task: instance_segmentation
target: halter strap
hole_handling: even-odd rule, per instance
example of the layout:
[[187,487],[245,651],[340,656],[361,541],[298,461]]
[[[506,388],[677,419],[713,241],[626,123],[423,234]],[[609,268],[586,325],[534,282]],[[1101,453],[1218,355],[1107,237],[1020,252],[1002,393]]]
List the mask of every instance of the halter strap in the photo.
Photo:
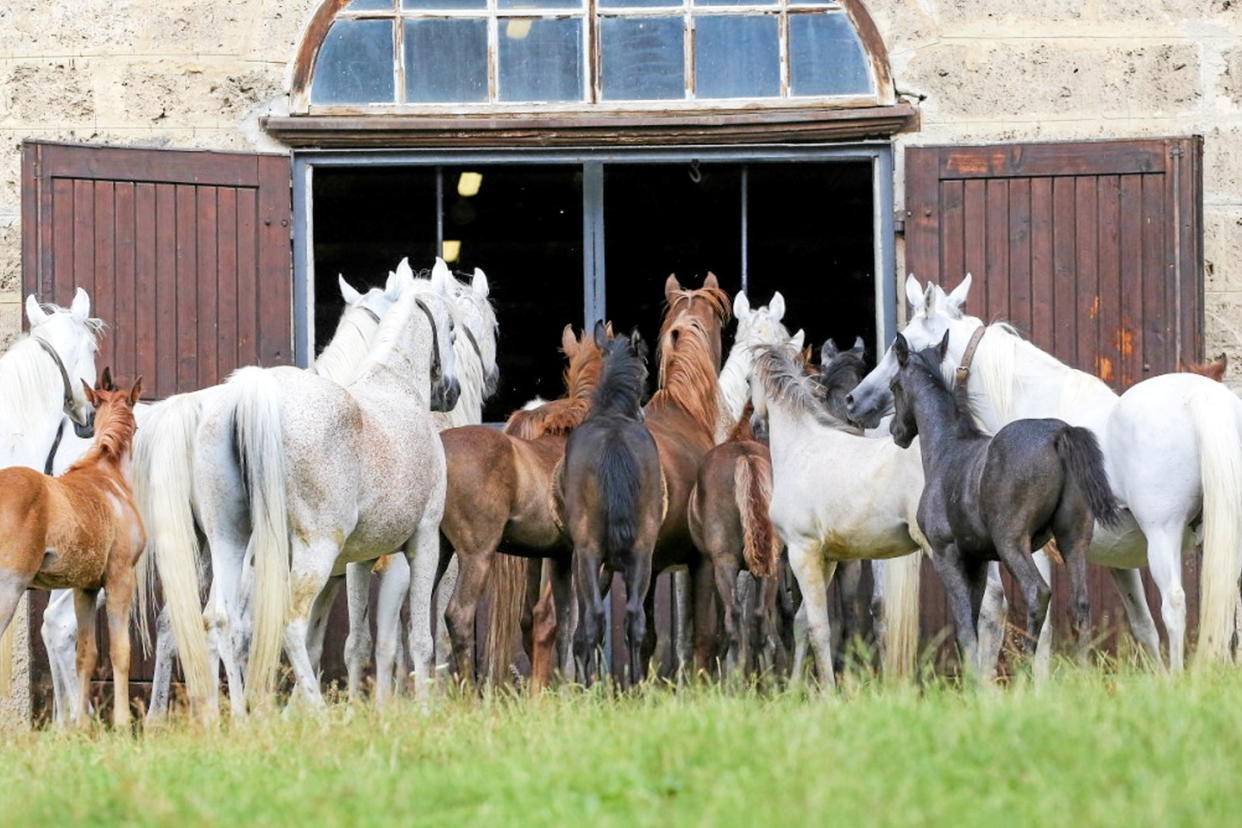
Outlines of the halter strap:
[[481,349],[475,337],[469,327],[464,324],[461,328],[477,355],[481,365],[483,361]]
[[74,403],[71,382],[64,364],[60,356],[52,346],[39,336],[31,336],[52,359],[59,371],[62,380],[63,396],[63,410],[66,415],[70,414]]
[[359,309],[366,313],[377,325],[381,322],[379,315],[375,311],[368,307],[364,306],[359,306]]
[[986,326],[980,325],[973,333],[960,363],[955,372],[955,387],[960,388],[964,386],[968,379],[974,356],[978,346],[986,330]]
[[48,476],[52,476],[54,467],[54,463],[57,452],[64,433],[66,417],[61,417],[56,434],[45,463],[44,470],[44,474]]
[[415,303],[426,316],[428,320],[433,338],[432,347],[433,354],[432,363],[432,371],[433,379],[438,380],[442,374],[442,365],[440,355],[438,339],[438,331],[434,316],[428,306],[419,298],[415,298]]

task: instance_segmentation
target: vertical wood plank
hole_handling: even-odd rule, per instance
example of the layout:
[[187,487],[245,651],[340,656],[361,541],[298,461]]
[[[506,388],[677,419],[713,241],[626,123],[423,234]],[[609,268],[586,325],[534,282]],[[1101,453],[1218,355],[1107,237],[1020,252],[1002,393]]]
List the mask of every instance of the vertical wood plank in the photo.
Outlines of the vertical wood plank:
[[1031,263],[1032,315],[1031,334],[1032,340],[1038,347],[1051,351],[1054,344],[1054,289],[1053,248],[1053,190],[1051,178],[1036,178],[1031,180]]
[[1032,330],[1031,307],[1031,180],[1024,178],[1014,178],[1009,183],[1009,249],[1008,264],[1009,321],[1029,336]]
[[961,181],[946,181],[941,183],[940,204],[941,226],[940,242],[941,256],[940,278],[942,282],[955,283],[965,276],[964,242],[964,191]]
[[217,240],[218,232],[217,209],[217,187],[199,186],[196,192],[196,246],[197,256],[196,311],[197,319],[196,342],[197,347],[195,389],[216,384],[221,380],[218,368],[217,352],[218,320],[218,283]]
[[147,395],[153,398],[162,396],[161,378],[157,370],[157,331],[160,287],[157,268],[158,232],[156,186],[149,183],[137,183],[135,187],[134,199],[135,227],[142,228],[142,243],[136,245],[134,261],[135,307],[134,332],[135,372],[143,377]]
[[136,339],[136,319],[138,312],[135,296],[136,268],[135,223],[136,218],[135,185],[131,182],[116,182],[114,191],[115,239],[114,257],[115,265],[113,277],[115,304],[113,314],[113,327],[110,336],[112,342],[114,371],[127,382],[133,381],[138,375],[135,343]]
[[156,186],[156,262],[154,283],[156,287],[156,344],[158,388],[156,394],[161,397],[177,393],[177,194],[175,185],[161,184]]
[[39,224],[40,191],[43,178],[37,174],[39,151],[39,145],[27,142],[22,144],[21,179],[21,229],[22,249],[21,290],[23,301],[26,295],[38,293],[38,283],[40,248],[39,241],[41,228]]
[[217,240],[218,260],[218,316],[219,330],[215,343],[218,375],[221,379],[240,365],[238,361],[238,300],[237,190],[233,188],[218,188]]
[[177,297],[175,318],[176,322],[176,387],[177,393],[195,390],[197,382],[197,336],[196,287],[198,274],[197,265],[197,235],[196,231],[197,209],[196,188],[192,185],[176,185],[176,266]]
[[115,329],[116,320],[115,305],[115,247],[114,184],[110,181],[95,181],[93,212],[94,263],[91,292],[92,314],[114,326],[109,334],[101,338],[97,367],[113,366],[115,361],[115,339],[111,334]]
[[74,253],[72,271],[58,271],[54,291],[55,303],[68,306],[74,297],[76,287],[81,287],[89,293],[94,303],[94,182],[87,180],[74,180],[73,185],[73,223],[70,227],[57,228],[57,232],[71,232]]
[[1073,178],[1061,177],[1053,179],[1053,291],[1054,295],[1053,312],[1053,354],[1062,361],[1073,366],[1075,361],[1076,335],[1075,267],[1076,263],[1075,238],[1075,214],[1074,210],[1075,186]]
[[1101,300],[1098,322],[1099,340],[1095,374],[1118,391],[1121,386],[1121,337],[1122,284],[1120,238],[1120,176],[1108,175],[1099,177],[1097,199],[1098,203],[1097,266],[1098,289]]
[[1173,355],[1173,316],[1170,312],[1168,287],[1174,279],[1171,260],[1167,259],[1165,204],[1166,181],[1163,175],[1143,175],[1142,180],[1142,237],[1143,241],[1142,296],[1143,305],[1141,379],[1177,370]]
[[52,268],[40,278],[41,288],[38,298],[40,302],[54,302],[57,298],[57,277],[71,283],[75,266],[74,261],[75,249],[74,238],[75,210],[74,183],[72,179],[58,178],[52,183],[52,212],[51,221],[45,229],[47,247],[52,250]]
[[1010,315],[1009,298],[1009,233],[1010,217],[1009,182],[1005,178],[986,181],[986,280],[987,291],[986,321],[1008,320]]
[[259,363],[258,330],[258,266],[257,253],[258,233],[257,224],[258,212],[257,193],[253,188],[237,190],[238,206],[237,214],[238,272],[237,306],[238,328],[237,344],[239,365],[245,366]]
[[1081,176],[1074,179],[1075,187],[1076,301],[1077,337],[1073,367],[1088,371],[1094,370],[1099,350],[1098,346],[1099,332],[1098,320],[1101,301],[1098,289],[1098,212],[1097,193],[1098,179],[1094,176]]
[[1142,175],[1123,175],[1121,179],[1120,210],[1121,302],[1121,324],[1117,336],[1117,346],[1120,353],[1120,387],[1126,389],[1144,377],[1141,369],[1142,353],[1142,276],[1143,272],[1142,191]]
[[906,231],[907,250],[906,261],[907,270],[915,275],[921,282],[932,281],[939,282],[942,278],[940,271],[939,180],[940,151],[932,148],[910,147],[905,149],[906,167],[906,206],[907,210]]
[[980,180],[969,180],[964,183],[964,270],[973,275],[978,287],[973,288],[968,298],[967,312],[980,318],[987,322],[987,278],[986,245],[987,223],[986,215],[987,205],[987,182]]
[[274,156],[258,156],[259,258],[259,305],[260,317],[259,338],[261,361],[267,365],[288,363],[292,357],[292,329],[291,325],[292,275],[290,168],[288,159]]

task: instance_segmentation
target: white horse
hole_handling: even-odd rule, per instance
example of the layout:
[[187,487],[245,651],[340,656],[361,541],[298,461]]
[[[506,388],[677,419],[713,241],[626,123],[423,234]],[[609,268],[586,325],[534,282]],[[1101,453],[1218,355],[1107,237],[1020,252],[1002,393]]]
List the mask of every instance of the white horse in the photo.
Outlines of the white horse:
[[[437,258],[432,270],[453,287],[455,319],[460,333],[453,344],[461,393],[456,405],[448,412],[432,412],[432,421],[438,431],[482,422],[484,401],[494,392],[498,380],[497,353],[498,322],[489,298],[490,287],[485,273],[476,267],[470,285],[461,284],[454,278],[443,260]],[[399,688],[406,671],[401,638],[400,606],[409,589],[410,567],[404,555],[386,556],[379,573],[379,599],[377,603],[375,656],[376,670],[386,672],[385,681]],[[372,567],[371,562],[356,562],[345,567],[349,612],[349,632],[345,645],[349,697],[359,698],[365,662],[373,650],[368,616]],[[457,582],[457,559],[451,557],[437,587],[436,628],[437,662],[443,661],[451,651],[444,616]],[[314,609],[312,662],[318,664],[328,617],[338,584],[334,582],[321,596]]]
[[[93,387],[97,377],[95,360],[103,322],[90,317],[90,297],[79,287],[69,308],[40,304],[32,293],[24,304],[30,332],[19,337],[0,358],[0,463],[0,467],[21,466],[60,475],[80,456],[69,444],[77,437],[87,446],[93,432],[91,426],[93,411],[82,390],[83,380]],[[62,646],[56,610],[64,606],[74,618],[72,590],[53,590],[41,632],[49,655],[54,695],[54,719],[58,724],[76,720],[84,712],[79,707],[74,640],[66,656]],[[11,624],[0,645],[0,658],[8,658],[14,629]]]
[[885,573],[884,608],[885,626],[884,657],[886,673],[909,673],[918,643],[918,550],[928,548],[915,520],[924,477],[918,453],[900,449],[890,441],[868,438],[851,430],[827,411],[814,378],[807,376],[790,349],[768,347],[759,348],[751,382],[755,416],[767,419],[774,481],[769,515],[788,552],[790,564],[802,593],[809,633],[819,675],[828,684],[834,680],[826,589],[840,560],[902,558],[906,565],[891,565]]
[[[148,527],[147,566],[142,569],[147,585],[155,582],[150,571],[161,557],[181,557],[180,565],[170,567],[164,592],[197,590],[197,583],[177,580],[195,558],[198,562],[198,580],[207,572],[206,550],[200,550],[195,523],[193,485],[194,442],[203,409],[213,403],[223,387],[219,385],[174,396],[154,405],[143,420],[136,438],[134,458],[135,496]],[[156,658],[148,719],[159,719],[167,713],[171,682],[172,659],[178,650],[173,641],[192,640],[191,651],[200,654],[184,662],[192,698],[202,700],[212,711],[216,707],[218,662],[224,659],[234,713],[244,712],[239,656],[246,650],[245,627],[229,631],[223,617],[207,612],[206,639],[200,637],[201,621],[187,629],[173,631],[168,604],[160,612],[157,623]],[[391,273],[385,287],[358,292],[340,276],[338,280],[345,306],[334,335],[310,370],[343,385],[356,378],[384,315],[400,295],[398,275]],[[200,647],[206,647],[208,670],[204,673],[193,668],[203,659]],[[144,618],[148,590],[140,588],[140,618]],[[248,583],[244,580],[242,596],[246,598]]]
[[[195,454],[195,490],[210,547],[214,579],[230,625],[242,623],[236,612],[239,581],[247,546],[252,544],[254,565],[253,631],[246,681],[246,696],[253,704],[269,700],[282,642],[295,676],[295,698],[314,707],[324,703],[307,648],[311,609],[330,577],[350,562],[373,560],[402,547],[412,566],[410,647],[418,683],[429,684],[434,653],[430,630],[430,590],[439,556],[438,528],[443,509],[445,468],[443,452],[429,410],[448,410],[457,400],[450,285],[434,270],[430,281],[402,278],[401,297],[385,316],[358,378],[345,387],[298,368],[241,369],[228,379],[218,404],[204,413]],[[247,538],[230,537],[227,530],[243,523],[247,514],[253,530]],[[376,694],[383,699],[389,689],[381,680]],[[172,606],[174,615],[188,609]]]
[[[1187,527],[1201,515],[1204,536],[1198,657],[1206,662],[1226,657],[1237,602],[1242,530],[1242,404],[1227,388],[1202,376],[1173,373],[1146,379],[1119,396],[1094,376],[1072,369],[1020,337],[1006,324],[991,324],[979,340],[967,381],[970,408],[985,429],[992,432],[1016,418],[1055,417],[1092,429],[1104,453],[1110,486],[1131,515],[1117,531],[1097,526],[1088,559],[1109,568],[1122,599],[1133,634],[1157,663],[1161,663],[1158,635],[1144,595],[1137,567],[1148,564],[1161,595],[1170,666],[1177,671],[1184,666],[1185,600],[1182,582],[1182,554],[1194,541]],[[940,341],[946,331],[951,335],[944,365],[947,376],[959,367],[971,339],[984,323],[962,313],[972,279],[969,274],[948,296],[935,284],[922,288],[912,275],[907,279],[907,295],[916,311],[903,331],[912,348],[922,349]],[[867,425],[891,408],[890,384],[897,367],[891,348],[850,397],[851,417]],[[1004,610],[998,579],[989,579],[990,602]],[[1048,632],[1047,625],[1039,643],[1046,659]],[[1046,581],[1050,574],[1046,558],[1040,566]]]

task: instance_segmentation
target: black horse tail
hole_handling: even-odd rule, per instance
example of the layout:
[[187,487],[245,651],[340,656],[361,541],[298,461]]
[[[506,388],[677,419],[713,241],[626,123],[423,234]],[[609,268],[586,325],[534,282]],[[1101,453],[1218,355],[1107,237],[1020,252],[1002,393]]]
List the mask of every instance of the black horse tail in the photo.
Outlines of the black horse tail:
[[597,471],[600,497],[604,506],[606,549],[607,555],[619,554],[633,547],[637,534],[637,519],[640,484],[638,463],[633,453],[622,439],[605,440]]
[[1079,427],[1066,427],[1056,436],[1055,449],[1065,470],[1084,494],[1096,520],[1106,526],[1116,526],[1120,521],[1119,506],[1110,488],[1104,468],[1103,457],[1094,434],[1087,429]]

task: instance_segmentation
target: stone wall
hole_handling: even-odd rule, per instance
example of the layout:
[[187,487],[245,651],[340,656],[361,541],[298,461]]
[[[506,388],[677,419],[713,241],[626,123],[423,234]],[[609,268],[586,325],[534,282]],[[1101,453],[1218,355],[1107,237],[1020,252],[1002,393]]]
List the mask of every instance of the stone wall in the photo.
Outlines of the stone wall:
[[[1242,250],[1242,0],[865,0],[888,44],[898,89],[923,98],[921,131],[898,139],[898,148],[914,144],[1105,138],[1199,134],[1206,137],[1205,222],[1208,353],[1229,352],[1236,384],[1242,372]],[[0,348],[20,329],[20,142],[27,138],[149,146],[280,150],[257,126],[262,114],[285,112],[290,59],[318,0],[11,0],[0,5]],[[901,157],[896,191],[901,200]]]

